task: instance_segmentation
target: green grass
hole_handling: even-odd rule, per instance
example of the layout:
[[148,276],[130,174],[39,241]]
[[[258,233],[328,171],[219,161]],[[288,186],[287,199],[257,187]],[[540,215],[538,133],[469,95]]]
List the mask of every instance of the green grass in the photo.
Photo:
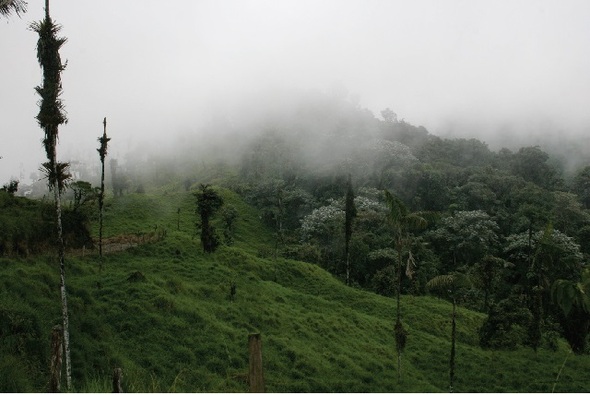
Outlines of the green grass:
[[[432,297],[402,297],[402,316],[410,335],[402,360],[402,380],[398,385],[393,326],[395,311],[394,300],[346,286],[315,265],[283,259],[273,260],[265,253],[272,244],[272,233],[260,224],[258,212],[229,190],[219,189],[226,202],[239,210],[235,244],[210,255],[203,254],[195,227],[194,198],[190,193],[162,189],[146,195],[133,194],[110,200],[105,221],[105,237],[154,231],[155,227],[168,230],[165,239],[105,256],[102,271],[95,253],[68,258],[67,277],[73,371],[76,392],[109,392],[112,369],[123,367],[123,388],[130,392],[247,392],[248,355],[247,350],[248,333],[262,333],[264,372],[268,392],[447,392],[451,305]],[[54,257],[34,257],[27,259],[0,258],[0,375],[1,391],[46,391],[49,350],[49,336],[52,326],[60,322],[58,267]],[[455,392],[549,392],[568,352],[564,342],[557,352],[546,350],[487,351],[479,349],[477,331],[485,316],[459,307],[457,320],[458,338]],[[569,356],[555,390],[559,392],[585,392],[590,384],[587,373],[590,362],[589,356]],[[238,284],[235,302],[229,300],[230,282]],[[180,211],[180,230],[176,229],[178,207]]]

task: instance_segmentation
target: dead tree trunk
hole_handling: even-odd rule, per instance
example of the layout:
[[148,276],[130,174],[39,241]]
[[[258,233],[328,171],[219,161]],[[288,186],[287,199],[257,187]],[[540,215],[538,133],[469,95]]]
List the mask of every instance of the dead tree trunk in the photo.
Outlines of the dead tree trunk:
[[55,325],[52,331],[51,340],[51,352],[50,371],[49,392],[56,393],[60,392],[61,388],[62,355],[63,348],[62,335],[62,327],[58,325]]
[[263,375],[262,360],[261,335],[258,333],[249,335],[249,376],[250,392],[257,393],[261,393],[265,392],[264,379]]

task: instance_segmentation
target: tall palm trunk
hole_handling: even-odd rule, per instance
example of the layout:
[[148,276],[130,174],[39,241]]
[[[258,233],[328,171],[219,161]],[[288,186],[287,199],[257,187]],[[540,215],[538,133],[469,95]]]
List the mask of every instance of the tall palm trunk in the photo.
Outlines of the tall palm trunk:
[[63,105],[59,97],[61,93],[61,73],[65,67],[60,60],[59,49],[66,42],[66,38],[58,38],[56,35],[60,28],[51,19],[49,11],[49,0],[45,0],[45,17],[43,21],[31,25],[32,29],[40,35],[37,46],[37,58],[43,72],[43,84],[34,88],[41,97],[39,113],[36,118],[45,135],[43,142],[48,162],[44,164],[48,179],[48,186],[54,193],[56,216],[56,224],[58,251],[60,270],[60,293],[62,310],[63,342],[66,364],[66,376],[67,390],[71,391],[71,367],[69,333],[69,324],[65,275],[65,248],[63,234],[61,203],[61,194],[68,176],[66,172],[67,164],[57,162],[57,152],[58,127],[67,121],[63,111]]
[[[63,234],[61,202],[61,192],[59,182],[59,178],[55,177],[53,181],[53,187],[56,211],[57,234],[58,244],[58,251],[60,267],[60,291],[62,311],[63,340],[66,368],[66,387],[69,392],[71,389],[71,361],[70,352],[69,329],[69,322],[66,287],[65,274],[65,248]],[[54,174],[58,174],[56,155],[56,140],[53,143],[53,152],[51,160]]]
[[345,238],[345,252],[344,252],[346,276],[346,285],[350,285],[351,281],[350,277],[351,273],[350,250],[350,243],[352,235],[353,228],[353,221],[357,214],[356,207],[354,201],[354,193],[351,180],[351,176],[349,173],[347,184],[347,190],[345,196],[345,224],[344,228]]
[[102,241],[103,231],[103,217],[104,197],[104,193],[105,185],[104,187],[105,169],[105,158],[107,154],[107,145],[110,138],[107,138],[106,129],[107,122],[105,117],[103,121],[103,136],[98,139],[101,144],[98,150],[101,162],[101,177],[100,192],[98,200],[99,204],[99,249],[100,269],[102,269],[103,263],[103,245]]
[[[403,327],[401,321],[401,306],[400,302],[402,273],[402,260],[401,241],[400,241],[397,248],[398,252],[397,278],[396,295],[396,330],[403,331]],[[397,378],[399,383],[401,379],[401,355],[403,347],[402,348],[398,343],[397,348],[397,354],[398,376]]]
[[450,383],[449,388],[450,392],[453,392],[454,379],[455,373],[455,365],[456,343],[456,300],[453,296],[452,305],[452,319],[451,342],[451,351],[450,356],[449,375]]

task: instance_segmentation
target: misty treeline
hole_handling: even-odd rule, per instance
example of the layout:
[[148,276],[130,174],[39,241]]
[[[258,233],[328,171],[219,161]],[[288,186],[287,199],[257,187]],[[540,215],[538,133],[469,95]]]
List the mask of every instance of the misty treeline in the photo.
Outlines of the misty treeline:
[[[143,193],[146,188],[175,185],[181,190],[198,191],[200,185],[219,185],[232,189],[259,210],[262,221],[275,233],[275,244],[258,253],[269,258],[280,256],[315,263],[351,285],[387,296],[431,294],[427,283],[438,276],[468,276],[471,285],[453,293],[454,302],[488,314],[479,334],[482,347],[510,349],[522,346],[555,348],[560,335],[566,338],[575,352],[586,352],[590,317],[587,293],[589,285],[586,265],[590,251],[590,158],[572,155],[578,142],[566,141],[551,150],[532,145],[491,150],[485,142],[477,139],[445,139],[400,119],[388,108],[379,117],[342,97],[314,92],[269,110],[255,107],[263,102],[248,103],[246,112],[219,114],[200,132],[167,142],[168,148],[149,149],[150,141],[136,141],[136,150],[110,161],[110,196],[116,198],[125,193]],[[426,226],[406,227],[393,216],[385,191],[399,203],[397,207],[409,217],[415,213],[428,213]]]
[[[54,251],[56,247],[55,238],[55,210],[54,203],[48,199],[34,200],[19,198],[4,190],[0,189],[0,239],[0,255],[11,255],[28,256],[32,254]],[[62,216],[63,233],[65,246],[69,249],[92,248],[93,243],[89,228],[91,221],[97,219],[97,196],[96,191],[88,182],[78,181],[70,184],[69,189],[65,196],[69,201],[67,205],[63,207]]]
[[[143,191],[145,185],[166,185],[173,179],[183,190],[197,190],[199,183],[219,184],[231,188],[260,210],[261,219],[275,233],[275,244],[259,254],[268,257],[279,256],[316,263],[349,284],[389,296],[400,294],[427,295],[427,282],[437,276],[458,273],[469,277],[473,285],[454,296],[457,303],[489,314],[480,332],[482,347],[514,348],[520,345],[555,348],[557,338],[564,335],[576,353],[586,350],[590,317],[588,296],[575,290],[589,289],[588,277],[584,275],[590,251],[590,159],[566,153],[569,146],[574,153],[577,141],[564,141],[558,153],[554,147],[551,153],[537,146],[507,147],[494,152],[479,139],[443,139],[398,118],[390,108],[383,111],[380,118],[343,98],[315,92],[258,118],[251,114],[240,118],[228,112],[211,123],[199,137],[184,136],[168,155],[138,149],[117,167],[119,174],[125,174],[125,191]],[[395,239],[396,228],[383,191],[398,199],[408,213],[429,213],[427,226],[408,230],[403,239]],[[347,216],[347,209],[353,196],[355,216]]]

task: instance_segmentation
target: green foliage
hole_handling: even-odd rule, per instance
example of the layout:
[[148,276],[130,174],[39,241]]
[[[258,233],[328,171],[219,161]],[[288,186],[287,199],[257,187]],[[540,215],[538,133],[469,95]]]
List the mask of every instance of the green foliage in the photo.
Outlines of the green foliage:
[[9,1],[4,1],[0,3],[0,15],[7,17],[14,13],[20,16],[21,13],[25,13],[27,10],[27,2],[23,0],[7,0]]
[[523,147],[512,157],[512,169],[515,174],[520,176],[524,179],[544,188],[551,189],[561,185],[562,181],[559,177],[557,169],[548,163],[549,155],[545,152],[541,150],[538,145],[533,147]]
[[462,273],[454,272],[456,273],[438,275],[429,281],[426,285],[428,289],[442,291],[444,295],[444,293],[449,293],[455,295],[457,291],[462,290],[460,289],[471,287],[472,283],[469,277]]
[[551,288],[551,295],[553,303],[559,306],[563,314],[558,316],[562,324],[565,337],[575,353],[579,354],[587,351],[588,345],[588,335],[590,331],[590,269],[585,269],[582,273],[580,282],[576,282],[569,280],[559,279],[554,282]]
[[[534,146],[513,153],[506,149],[496,153],[477,140],[437,138],[385,111],[382,122],[368,112],[323,97],[312,106],[299,105],[287,122],[277,118],[266,123],[273,126],[237,149],[220,146],[201,156],[186,148],[190,164],[157,156],[149,157],[151,178],[134,173],[143,165],[111,162],[116,199],[105,199],[106,250],[103,273],[99,273],[93,253],[74,251],[71,261],[71,300],[76,390],[109,392],[111,371],[116,365],[124,368],[124,388],[129,391],[240,392],[247,391],[246,333],[262,332],[267,389],[276,392],[433,392],[446,390],[450,323],[461,322],[452,328],[453,389],[468,392],[547,392],[562,365],[564,370],[556,389],[564,392],[585,390],[587,361],[583,355],[562,364],[568,348],[558,332],[578,354],[586,351],[589,322],[581,271],[590,252],[590,222],[585,200],[584,171],[566,193],[558,172],[544,152]],[[7,335],[0,343],[2,378],[15,376],[6,390],[45,391],[46,350],[21,353],[13,344],[35,344],[36,335],[45,338],[60,316],[54,294],[57,284],[54,261],[37,255],[53,242],[42,233],[51,234],[54,216],[49,205],[17,198],[0,190],[0,253],[10,259],[0,259],[1,306],[12,306]],[[95,217],[84,216],[94,202],[89,184],[73,183],[72,213],[64,213],[64,222],[71,230],[70,247],[92,241],[78,226]],[[214,255],[194,244],[195,197],[188,192],[191,186],[202,184],[196,195],[200,224],[209,229],[201,243],[218,246]],[[404,350],[404,380],[396,384],[395,352]],[[343,251],[350,252],[350,287],[343,287]],[[241,164],[199,162],[213,153],[236,159]],[[205,189],[216,195],[200,202],[210,217],[203,222],[198,206]],[[455,270],[470,276],[474,283],[463,287]],[[437,293],[464,308],[423,295]],[[13,318],[29,322],[19,334]],[[225,243],[222,247],[214,228],[223,229]],[[356,178],[354,195],[345,175]],[[421,209],[441,211],[440,219]],[[537,354],[522,346],[535,343]],[[487,316],[467,308],[490,312]],[[92,222],[93,237],[99,228]]]
[[44,178],[48,179],[47,183],[50,191],[54,189],[56,186],[60,193],[63,193],[69,185],[69,181],[72,177],[69,171],[69,163],[60,162],[54,163],[51,159],[49,162],[45,162],[39,170],[46,175]]
[[554,303],[558,304],[566,317],[571,311],[574,306],[586,312],[590,313],[590,298],[586,291],[581,284],[577,284],[567,280],[563,280],[559,279],[554,282],[551,289],[551,292]]
[[[18,255],[22,256],[54,250],[55,246],[55,216],[54,207],[47,202],[35,201],[20,197],[15,197],[4,191],[0,191],[0,234],[0,255],[14,256]],[[64,208],[62,218],[65,243],[68,248],[80,248],[84,245],[90,247],[92,243],[89,228],[89,217],[82,211],[75,211]]]
[[574,176],[572,188],[579,197],[585,208],[588,209],[590,208],[590,166],[586,166],[579,170],[575,176]]
[[349,176],[345,198],[345,224],[344,228],[345,232],[345,236],[346,250],[345,255],[348,255],[349,247],[350,240],[352,235],[352,227],[354,218],[357,216],[357,210],[355,205],[354,198],[355,198],[350,177]]
[[62,90],[61,74],[65,67],[61,60],[59,50],[67,40],[56,36],[62,28],[52,21],[48,9],[43,21],[31,23],[31,29],[39,35],[37,46],[37,59],[43,71],[43,84],[34,88],[41,99],[39,105],[40,109],[36,118],[45,135],[43,142],[48,162],[44,164],[42,169],[46,172],[50,188],[56,188],[60,191],[64,191],[67,178],[67,164],[57,162],[56,153],[56,148],[58,137],[58,126],[67,122],[63,103],[60,98]]
[[[316,265],[281,258],[274,260],[257,258],[256,250],[272,242],[272,233],[259,222],[260,213],[227,189],[215,188],[219,195],[238,211],[234,246],[220,248],[215,255],[206,254],[193,242],[193,195],[183,192],[147,191],[145,195],[131,194],[109,201],[105,220],[110,236],[169,227],[168,238],[105,255],[105,268],[99,273],[96,255],[72,257],[69,279],[73,370],[75,391],[110,392],[112,368],[123,368],[123,389],[132,392],[247,392],[247,334],[253,331],[262,332],[266,385],[269,392],[319,391],[324,392],[437,392],[447,390],[446,374],[450,304],[430,297],[401,296],[405,306],[404,327],[410,333],[404,349],[404,380],[396,385],[395,332],[390,318],[395,309],[394,300],[346,286]],[[59,283],[53,259],[38,256],[25,260],[0,258],[0,305],[14,317],[11,321],[2,316],[0,328],[14,328],[14,322],[22,322],[22,330],[0,337],[1,371],[13,381],[2,380],[6,390],[37,392],[45,391],[49,332],[60,319],[59,304],[54,296]],[[458,391],[549,392],[553,379],[567,352],[562,342],[555,353],[540,348],[538,357],[524,348],[509,352],[480,350],[477,332],[486,316],[458,307],[457,348],[457,373],[453,387]],[[555,390],[565,392],[583,392],[587,359],[570,359]],[[238,288],[233,303],[228,298],[228,285],[233,280]],[[180,230],[176,230],[177,208],[181,207]],[[17,354],[19,343],[26,354]]]
[[201,184],[198,192],[194,193],[197,199],[197,207],[196,211],[200,218],[199,226],[201,230],[201,242],[204,251],[210,253],[214,252],[220,244],[219,238],[216,233],[215,229],[211,223],[212,218],[216,212],[220,209],[224,202],[222,197],[208,185]]
[[[531,234],[531,247],[540,263],[542,272],[547,278],[545,282],[547,290],[553,282],[559,278],[566,279],[574,279],[579,276],[583,260],[583,256],[580,251],[580,246],[570,237],[555,229],[551,229],[549,232],[543,231],[538,231]],[[517,264],[516,269],[522,272],[525,276],[528,271],[533,269],[528,267],[529,251],[529,236],[528,232],[524,232],[507,237],[504,254],[505,253],[509,261]]]
[[221,215],[223,222],[223,232],[224,236],[225,244],[230,245],[234,244],[235,225],[239,214],[237,210],[233,205],[227,205],[221,209]]
[[393,265],[389,265],[377,271],[372,278],[372,288],[377,294],[385,296],[392,297],[395,295],[396,286],[396,267]]
[[441,259],[444,263],[443,270],[453,271],[458,269],[463,265],[470,267],[485,256],[494,252],[498,246],[498,234],[499,229],[497,223],[486,213],[480,210],[473,211],[458,211],[447,217],[443,218],[439,226],[428,234],[428,238],[432,241]]
[[0,187],[0,191],[2,191],[6,192],[11,195],[14,196],[18,189],[19,181],[17,180],[12,180],[8,183],[3,185],[1,189]]
[[527,333],[526,329],[530,326],[532,316],[528,308],[524,305],[521,298],[512,297],[503,300],[496,304],[492,305],[489,311],[488,316],[484,321],[479,333],[480,345],[484,348],[514,350],[518,347],[526,343],[527,337]]
[[103,135],[97,139],[100,144],[100,147],[96,150],[98,151],[101,162],[104,167],[104,161],[108,153],[108,142],[112,139],[107,137],[106,130],[106,116],[103,121],[104,128]]

